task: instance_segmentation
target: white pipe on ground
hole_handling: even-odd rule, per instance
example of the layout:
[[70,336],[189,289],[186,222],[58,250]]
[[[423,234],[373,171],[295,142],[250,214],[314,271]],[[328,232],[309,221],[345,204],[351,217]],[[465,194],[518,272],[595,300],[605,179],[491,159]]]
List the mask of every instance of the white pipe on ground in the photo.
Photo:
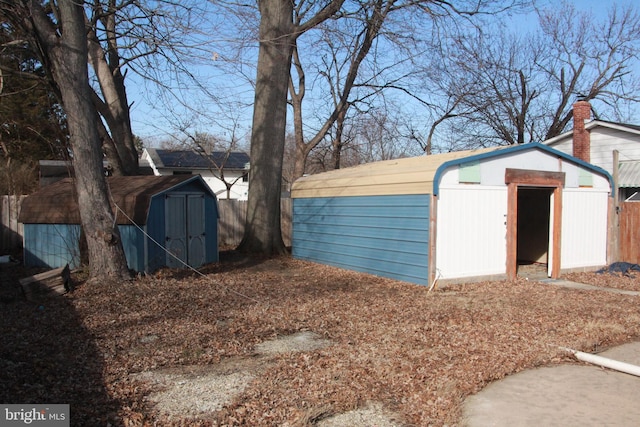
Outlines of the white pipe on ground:
[[571,353],[579,360],[585,362],[590,363],[611,369],[636,376],[640,376],[640,366],[635,365],[596,355],[582,352],[564,347],[559,347],[562,349]]

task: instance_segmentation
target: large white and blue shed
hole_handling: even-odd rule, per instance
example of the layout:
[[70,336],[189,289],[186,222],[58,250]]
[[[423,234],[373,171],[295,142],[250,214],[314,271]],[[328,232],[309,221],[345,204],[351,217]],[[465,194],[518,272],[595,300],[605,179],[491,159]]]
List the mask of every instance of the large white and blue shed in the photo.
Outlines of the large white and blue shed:
[[607,242],[612,183],[612,177],[602,169],[539,143],[516,145],[377,162],[300,178],[293,184],[293,228],[292,251],[294,257],[420,284],[429,285],[435,281],[458,282],[516,277],[519,265],[534,263],[545,265],[549,277],[558,277],[561,271],[589,270],[607,265]]
[[[173,176],[136,176],[108,178],[111,199],[129,268],[139,272],[152,272],[162,267],[179,268],[187,265],[196,268],[204,264],[218,261],[218,212],[216,196],[200,176],[177,175]],[[18,220],[24,224],[24,262],[27,266],[55,268],[68,264],[72,268],[78,268],[82,261],[82,244],[80,219],[73,181],[67,178],[45,187],[24,199]]]

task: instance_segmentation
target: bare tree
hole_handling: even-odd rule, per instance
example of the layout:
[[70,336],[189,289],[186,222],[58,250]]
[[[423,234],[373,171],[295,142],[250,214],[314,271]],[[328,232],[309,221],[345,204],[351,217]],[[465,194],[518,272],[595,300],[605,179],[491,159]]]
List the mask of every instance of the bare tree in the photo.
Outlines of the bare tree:
[[319,5],[308,4],[301,2],[296,7],[296,15],[302,18],[296,26],[293,21],[294,5],[289,0],[264,0],[259,2],[260,14],[260,45],[258,59],[251,145],[251,170],[249,184],[249,193],[245,233],[239,249],[243,251],[269,255],[286,252],[281,233],[280,212],[281,183],[286,126],[287,95],[293,44],[299,35],[332,17],[339,11],[344,0],[331,0]]
[[[573,4],[564,2],[558,6],[538,11],[540,30],[531,33],[515,35],[505,31],[493,32],[485,31],[451,39],[447,46],[449,54],[443,57],[444,65],[454,77],[442,91],[456,94],[457,104],[449,113],[459,138],[466,146],[504,145],[546,140],[565,132],[571,120],[571,107],[577,98],[591,101],[597,113],[622,121],[623,107],[639,102],[640,79],[631,72],[640,52],[640,17],[632,6],[622,10],[613,6],[606,19],[600,21],[592,14],[577,11]],[[457,82],[466,82],[462,87]]]
[[122,280],[130,277],[118,230],[110,206],[106,181],[103,174],[100,140],[96,125],[98,117],[91,95],[88,78],[88,62],[87,41],[82,4],[72,0],[60,0],[50,14],[38,0],[26,0],[21,2],[2,3],[3,11],[12,24],[22,28],[32,46],[37,46],[41,56],[40,60],[48,71],[52,83],[58,88],[67,118],[76,176],[75,183],[82,225],[87,240],[91,280],[104,279]]

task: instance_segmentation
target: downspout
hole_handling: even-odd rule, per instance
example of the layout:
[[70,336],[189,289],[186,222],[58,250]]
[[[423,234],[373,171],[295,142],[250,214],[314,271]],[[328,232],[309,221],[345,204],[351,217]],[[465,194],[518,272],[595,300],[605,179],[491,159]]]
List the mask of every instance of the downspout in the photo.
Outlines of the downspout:
[[596,355],[590,353],[586,353],[571,349],[562,347],[559,349],[572,353],[578,360],[604,367],[621,372],[636,376],[640,376],[640,366],[635,365]]

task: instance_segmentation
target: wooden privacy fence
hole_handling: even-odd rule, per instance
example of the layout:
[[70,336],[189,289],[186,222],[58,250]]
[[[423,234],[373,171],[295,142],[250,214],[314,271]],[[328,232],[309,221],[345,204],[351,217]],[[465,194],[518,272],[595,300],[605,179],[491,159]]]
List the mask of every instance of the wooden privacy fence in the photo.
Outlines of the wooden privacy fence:
[[[28,196],[0,196],[1,200],[0,209],[0,225],[1,229],[0,254],[7,254],[22,248],[23,226],[18,221],[21,203]],[[243,237],[247,206],[247,201],[230,200],[222,199],[218,201],[220,218],[219,219],[219,242],[222,247],[234,247],[238,245]],[[281,223],[283,238],[286,246],[291,246],[291,229],[292,207],[291,199],[281,199]]]
[[[222,199],[218,200],[219,214],[219,242],[222,247],[234,247],[238,245],[243,237],[247,208],[247,202],[243,201]],[[281,199],[281,226],[283,239],[286,246],[291,246],[292,210],[292,198]]]
[[18,196],[9,196],[5,195],[0,197],[0,254],[8,254],[22,247],[23,225],[18,222],[18,217],[20,210],[21,203],[27,196],[22,195]]
[[637,264],[640,264],[640,202],[625,202],[621,203],[620,218],[620,251],[621,261]]

